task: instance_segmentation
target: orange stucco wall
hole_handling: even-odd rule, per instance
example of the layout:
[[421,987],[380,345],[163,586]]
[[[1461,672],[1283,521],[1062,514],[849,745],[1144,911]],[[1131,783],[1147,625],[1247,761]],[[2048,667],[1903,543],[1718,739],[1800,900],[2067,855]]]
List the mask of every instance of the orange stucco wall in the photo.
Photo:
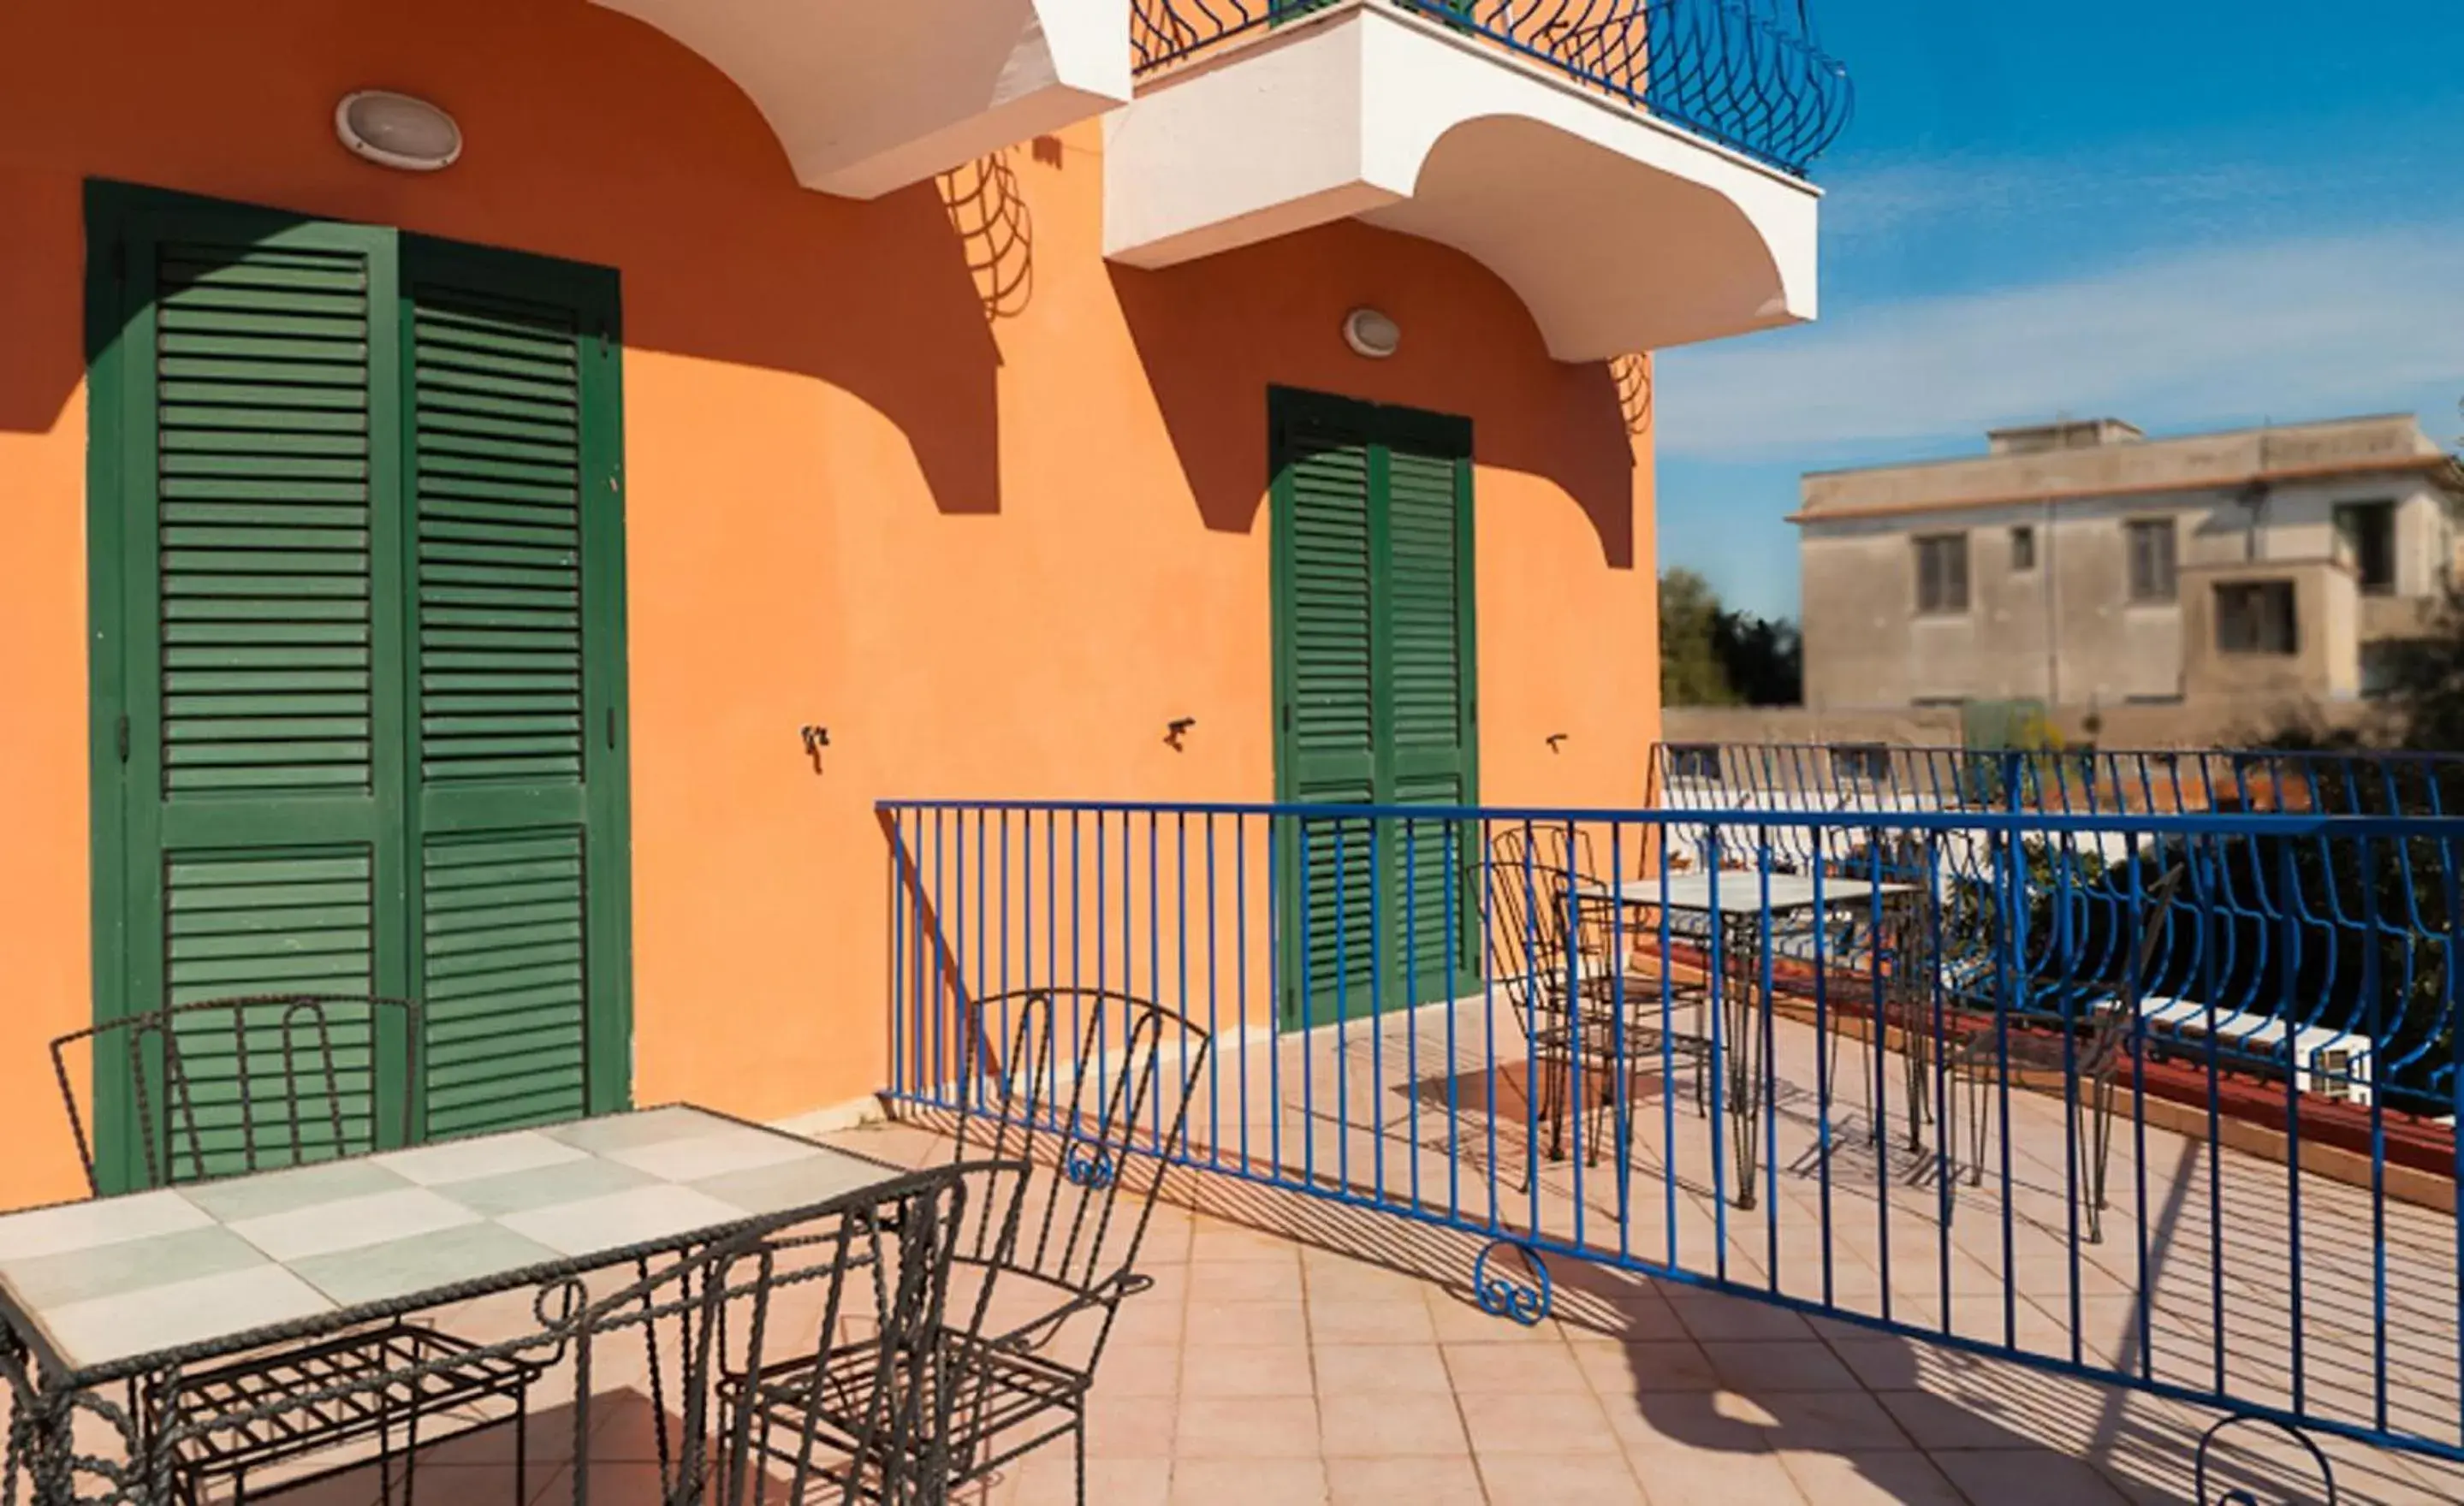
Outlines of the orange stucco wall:
[[[90,1019],[80,180],[101,176],[571,257],[622,270],[626,318],[637,1099],[690,1098],[765,1116],[854,1099],[883,1080],[884,844],[871,801],[885,795],[1267,798],[1272,792],[1265,387],[1278,382],[1467,415],[1476,422],[1484,791],[1492,801],[1637,802],[1657,721],[1648,435],[1629,426],[1608,370],[1552,363],[1511,292],[1454,251],[1348,223],[1159,274],[1111,268],[1100,258],[1101,135],[1092,124],[1003,155],[989,210],[977,169],[864,205],[802,191],[757,112],[723,76],[654,31],[578,0],[432,0],[398,7],[122,0],[11,8],[0,21],[0,1204],[77,1190],[42,1044]],[[414,91],[454,111],[470,142],[464,162],[431,177],[369,167],[333,141],[333,101],[365,85]],[[1406,335],[1397,358],[1366,362],[1339,340],[1342,313],[1366,302],[1394,314]],[[817,721],[834,739],[817,775],[797,731]],[[1198,718],[1182,752],[1161,735],[1177,716]]]

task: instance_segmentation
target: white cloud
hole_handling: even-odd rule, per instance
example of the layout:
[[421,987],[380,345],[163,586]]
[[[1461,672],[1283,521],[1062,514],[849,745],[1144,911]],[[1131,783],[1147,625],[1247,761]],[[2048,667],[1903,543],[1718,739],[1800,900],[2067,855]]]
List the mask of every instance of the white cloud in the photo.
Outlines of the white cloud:
[[2386,409],[2425,385],[2453,382],[2464,394],[2464,276],[2457,272],[2464,227],[2416,227],[2216,246],[2135,262],[2096,276],[1988,292],[1892,301],[1837,311],[1815,327],[1665,354],[1656,390],[1661,453],[1703,460],[1821,460],[1863,447],[1979,434],[1990,426],[2110,412],[2152,427],[2195,424],[2227,414],[2266,414],[2286,420]]
[[1834,244],[1894,239],[1927,222],[1948,225],[1972,234],[1983,224],[2112,210],[2117,203],[2164,206],[2170,220],[2201,215],[2265,213],[2302,194],[2309,186],[2281,169],[2209,160],[2186,160],[2170,151],[2160,156],[2133,157],[2105,153],[2072,159],[1928,157],[1878,160],[1836,178],[1825,178],[1824,236]]

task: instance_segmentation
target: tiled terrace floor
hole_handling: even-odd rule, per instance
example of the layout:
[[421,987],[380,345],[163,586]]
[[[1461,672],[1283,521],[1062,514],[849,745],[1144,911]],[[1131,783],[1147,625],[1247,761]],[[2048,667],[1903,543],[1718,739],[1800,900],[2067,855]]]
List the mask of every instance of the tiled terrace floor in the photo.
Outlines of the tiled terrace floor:
[[[1977,1502],[1977,1506],[2191,1502],[2194,1447],[2215,1413],[1732,1298],[1696,1293],[1559,1260],[1556,1316],[1529,1330],[1481,1312],[1466,1288],[1474,1240],[1287,1193],[1195,1177],[1173,1190],[1198,1207],[1161,1209],[1143,1255],[1158,1285],[1128,1307],[1099,1373],[1089,1497],[1098,1503],[1719,1503]],[[2399,1503],[2464,1501],[2464,1473],[2362,1448],[2332,1445],[2342,1500]],[[2219,1451],[2229,1482],[2262,1488],[2261,1501],[2323,1499],[2280,1446],[2256,1433]],[[1060,1452],[1029,1463],[980,1498],[1013,1506],[1068,1499],[1067,1458]],[[946,1140],[893,1124],[836,1138],[901,1161],[947,1153]]]
[[[1299,1038],[1227,1035],[1192,1122],[1195,1154],[1247,1166],[1253,1174],[1454,1219],[1532,1229],[1597,1252],[1596,1261],[1551,1257],[1556,1307],[1529,1330],[1480,1312],[1467,1290],[1478,1236],[1248,1180],[1177,1173],[1140,1259],[1157,1284],[1126,1307],[1095,1393],[1089,1498],[1095,1503],[1688,1503],[1977,1502],[1977,1506],[2216,1502],[2234,1485],[2265,1503],[2326,1498],[2290,1443],[2250,1427],[2227,1434],[2204,1502],[2190,1474],[2199,1438],[2221,1414],[2126,1389],[1617,1269],[1630,1260],[1670,1263],[1815,1301],[1829,1288],[1836,1311],[1898,1320],[2062,1358],[2137,1367],[2187,1386],[2212,1384],[2219,1301],[2233,1391],[2290,1398],[2293,1200],[2300,1201],[2302,1396],[2313,1410],[2368,1420],[2383,1372],[2390,1425],[2450,1438],[2464,1421],[2456,1382],[2455,1220],[2356,1189],[2120,1120],[2104,1240],[2071,1251],[2061,1100],[2013,1093],[2007,1217],[1998,1127],[1982,1188],[1957,1187],[1954,1219],[1943,1224],[1937,1124],[1909,1151],[1900,1059],[1883,1058],[1891,1149],[1878,1155],[1853,1045],[1834,1072],[1802,1024],[1775,1024],[1777,1096],[1751,1211],[1735,1207],[1736,1165],[1712,1162],[1713,1119],[1696,1112],[1688,1078],[1669,1104],[1647,1071],[1630,1082],[1635,1136],[1623,1177],[1612,1157],[1540,1162],[1529,1191],[1521,1066],[1471,1047],[1516,1039],[1510,1022],[1468,1002]],[[549,1402],[529,1478],[517,1489],[503,1429],[431,1451],[419,1477],[421,1499],[570,1501],[571,1424]],[[2343,1503],[2464,1502],[2464,1471],[2323,1437]],[[639,1400],[608,1409],[589,1438],[594,1502],[652,1498],[647,1416]],[[1054,1449],[971,1497],[979,1506],[1025,1506],[1069,1498],[1067,1451]],[[842,1131],[834,1142],[906,1165],[947,1158],[950,1140],[913,1123]],[[364,1473],[293,1497],[315,1506],[364,1506],[377,1493]],[[490,1338],[489,1316],[450,1314],[453,1331]],[[2373,1317],[2382,1268],[2389,1320]]]
[[[1573,1260],[1552,1260],[1558,1294],[1552,1317],[1529,1329],[1481,1312],[1466,1288],[1477,1238],[1216,1175],[1174,1177],[1140,1257],[1156,1285],[1128,1304],[1102,1364],[1092,1409],[1089,1499],[1100,1506],[1442,1506],[1446,1503],[1661,1506],[1884,1502],[2042,1506],[2193,1503],[2191,1457],[2214,1412]],[[424,1452],[419,1500],[561,1503],[574,1499],[572,1415],[551,1393],[534,1421],[531,1470],[515,1482],[509,1430],[497,1427]],[[658,1497],[649,1415],[636,1377],[605,1375],[588,1447],[593,1502],[647,1506]],[[2343,1503],[2464,1502],[2464,1471],[2326,1439]],[[2233,1483],[2268,1504],[2326,1499],[2288,1445],[2249,1430],[2223,1450],[2208,1501]],[[1071,1499],[1067,1450],[1056,1447],[962,1498],[970,1506],[1034,1506]],[[947,1160],[951,1140],[921,1125],[889,1124],[831,1134],[832,1142],[902,1165]],[[504,1299],[442,1315],[447,1327],[478,1340],[522,1330],[524,1314]],[[286,1496],[300,1506],[369,1506],[380,1495],[365,1470]]]

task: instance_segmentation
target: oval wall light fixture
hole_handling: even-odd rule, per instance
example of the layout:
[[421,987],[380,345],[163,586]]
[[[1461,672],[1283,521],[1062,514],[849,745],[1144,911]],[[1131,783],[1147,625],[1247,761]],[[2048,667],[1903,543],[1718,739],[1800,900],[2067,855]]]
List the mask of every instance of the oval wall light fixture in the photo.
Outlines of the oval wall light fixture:
[[1399,327],[1394,319],[1378,310],[1365,307],[1353,310],[1344,319],[1343,334],[1345,341],[1354,353],[1369,359],[1386,359],[1397,353],[1400,338]]
[[429,102],[409,96],[384,90],[362,90],[346,95],[338,104],[335,117],[337,134],[343,144],[356,155],[382,165],[408,171],[436,171],[451,164],[461,154],[464,137],[451,116]]

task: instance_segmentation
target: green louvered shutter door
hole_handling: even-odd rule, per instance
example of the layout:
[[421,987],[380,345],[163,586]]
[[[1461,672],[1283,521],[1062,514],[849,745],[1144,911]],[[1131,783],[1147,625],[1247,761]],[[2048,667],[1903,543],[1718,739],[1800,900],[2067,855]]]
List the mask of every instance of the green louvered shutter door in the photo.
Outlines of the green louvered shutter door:
[[[125,615],[115,689],[126,722],[110,732],[121,757],[108,797],[121,801],[119,985],[108,1013],[263,993],[372,993],[401,983],[399,921],[386,913],[401,767],[396,630],[387,611],[390,426],[392,272],[383,232],[197,209],[129,218],[108,239],[112,285],[97,307],[117,307],[118,334],[97,401],[115,403],[121,560],[111,589]],[[239,1094],[280,1092],[278,1056],[259,1047],[247,1058],[261,1080],[243,1084],[226,1030],[184,1032],[183,1057],[204,1126],[203,1167],[181,1160],[183,1176],[286,1164],[289,1145],[242,1146],[235,1126]],[[369,1093],[399,1102],[401,1044],[361,1035],[336,1041],[355,1122]],[[100,1084],[108,1179],[129,1186],[143,1176],[121,1080]]]
[[622,670],[618,496],[606,406],[612,402],[614,288],[605,273],[405,238],[404,263],[413,526],[409,596],[414,661],[417,965],[426,1015],[425,1125],[429,1136],[453,1136],[563,1119],[622,1103],[614,992],[623,989],[623,837],[608,813],[624,788],[618,718]]
[[[1278,388],[1270,396],[1277,534],[1278,797],[1290,803],[1469,804],[1476,802],[1471,578],[1469,425],[1461,420]],[[1285,842],[1284,1017],[1287,1025],[1320,1024],[1410,1003],[1432,1003],[1476,985],[1479,894],[1463,881],[1478,838],[1451,821],[1340,821],[1330,818],[1287,821]]]
[[[1368,408],[1362,404],[1278,392],[1273,415],[1277,546],[1279,557],[1280,797],[1287,802],[1366,804],[1377,798],[1377,720],[1375,696],[1375,626],[1370,593],[1374,558]],[[1364,820],[1307,819],[1287,822],[1283,833],[1289,896],[1284,934],[1286,1020],[1295,1024],[1322,1023],[1375,1010],[1375,949],[1384,943],[1382,922],[1373,906],[1373,833]]]
[[[1463,422],[1384,408],[1381,426],[1386,552],[1378,590],[1385,633],[1385,799],[1394,804],[1466,805],[1475,799],[1469,432]],[[1397,822],[1392,844],[1397,952],[1409,958],[1410,999],[1420,1003],[1450,997],[1471,978],[1478,895],[1465,889],[1466,853],[1478,852],[1478,836],[1450,822]]]

